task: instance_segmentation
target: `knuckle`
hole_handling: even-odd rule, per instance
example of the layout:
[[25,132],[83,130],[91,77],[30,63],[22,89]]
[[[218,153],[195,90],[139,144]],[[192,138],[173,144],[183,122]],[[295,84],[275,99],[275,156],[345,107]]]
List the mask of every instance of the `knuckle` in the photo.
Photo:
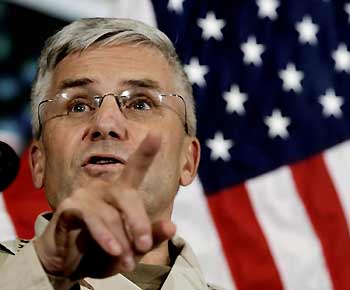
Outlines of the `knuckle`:
[[138,235],[149,234],[151,231],[151,226],[149,221],[147,217],[147,219],[136,219],[138,218],[131,220],[129,223],[129,225],[134,234]]
[[110,195],[110,198],[106,201],[111,203],[117,207],[117,209],[121,211],[126,213],[130,211],[136,206],[139,201],[136,197],[137,193],[137,191],[131,188],[124,186],[121,187],[120,186],[118,192],[116,192]]
[[118,212],[117,211],[114,213],[110,213],[106,214],[105,219],[107,224],[111,225],[120,226],[121,224],[121,218]]

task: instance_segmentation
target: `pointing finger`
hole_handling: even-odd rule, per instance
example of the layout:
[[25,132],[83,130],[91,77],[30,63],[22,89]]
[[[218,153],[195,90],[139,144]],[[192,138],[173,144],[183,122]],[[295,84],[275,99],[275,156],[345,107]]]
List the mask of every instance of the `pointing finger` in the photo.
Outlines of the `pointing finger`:
[[134,153],[130,156],[124,169],[119,179],[125,184],[129,186],[134,189],[138,189],[143,180],[143,179],[146,174],[148,169],[152,163],[156,154],[159,150],[160,146],[160,137],[156,135],[148,133]]

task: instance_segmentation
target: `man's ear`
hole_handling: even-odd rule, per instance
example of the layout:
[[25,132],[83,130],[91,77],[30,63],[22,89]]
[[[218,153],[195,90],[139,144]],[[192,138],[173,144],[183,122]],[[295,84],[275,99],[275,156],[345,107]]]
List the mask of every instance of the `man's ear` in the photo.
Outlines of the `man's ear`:
[[197,173],[200,157],[200,144],[197,138],[193,137],[186,137],[183,150],[184,150],[182,158],[181,170],[180,179],[180,185],[185,186],[191,183],[196,175]]
[[45,166],[45,156],[43,147],[41,142],[36,140],[34,140],[31,145],[30,147],[29,154],[29,165],[31,170],[32,178],[35,187],[38,189],[42,188],[44,184]]

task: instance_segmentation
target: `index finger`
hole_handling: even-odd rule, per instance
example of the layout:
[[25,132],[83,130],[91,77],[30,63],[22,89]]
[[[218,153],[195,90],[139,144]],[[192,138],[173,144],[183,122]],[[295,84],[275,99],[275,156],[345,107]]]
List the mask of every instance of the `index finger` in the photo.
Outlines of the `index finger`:
[[138,189],[144,178],[158,151],[159,151],[161,138],[157,135],[148,133],[134,153],[130,156],[125,167],[120,176],[120,180],[125,184],[129,186],[134,189]]

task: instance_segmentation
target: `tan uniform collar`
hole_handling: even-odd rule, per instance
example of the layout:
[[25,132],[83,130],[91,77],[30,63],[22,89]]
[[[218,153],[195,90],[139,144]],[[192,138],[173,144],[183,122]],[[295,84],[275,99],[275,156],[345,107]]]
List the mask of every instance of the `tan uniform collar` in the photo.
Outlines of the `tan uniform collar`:
[[[176,237],[171,240],[175,245],[183,249],[176,259],[174,264],[161,289],[162,290],[184,289],[188,290],[207,289],[207,285],[199,268],[193,252],[189,245],[184,242],[180,237]],[[104,279],[89,279],[91,278],[84,279],[91,285],[93,285],[94,289],[113,289],[112,285],[116,285],[120,286],[120,289],[127,290],[140,290],[142,289],[120,274]]]

